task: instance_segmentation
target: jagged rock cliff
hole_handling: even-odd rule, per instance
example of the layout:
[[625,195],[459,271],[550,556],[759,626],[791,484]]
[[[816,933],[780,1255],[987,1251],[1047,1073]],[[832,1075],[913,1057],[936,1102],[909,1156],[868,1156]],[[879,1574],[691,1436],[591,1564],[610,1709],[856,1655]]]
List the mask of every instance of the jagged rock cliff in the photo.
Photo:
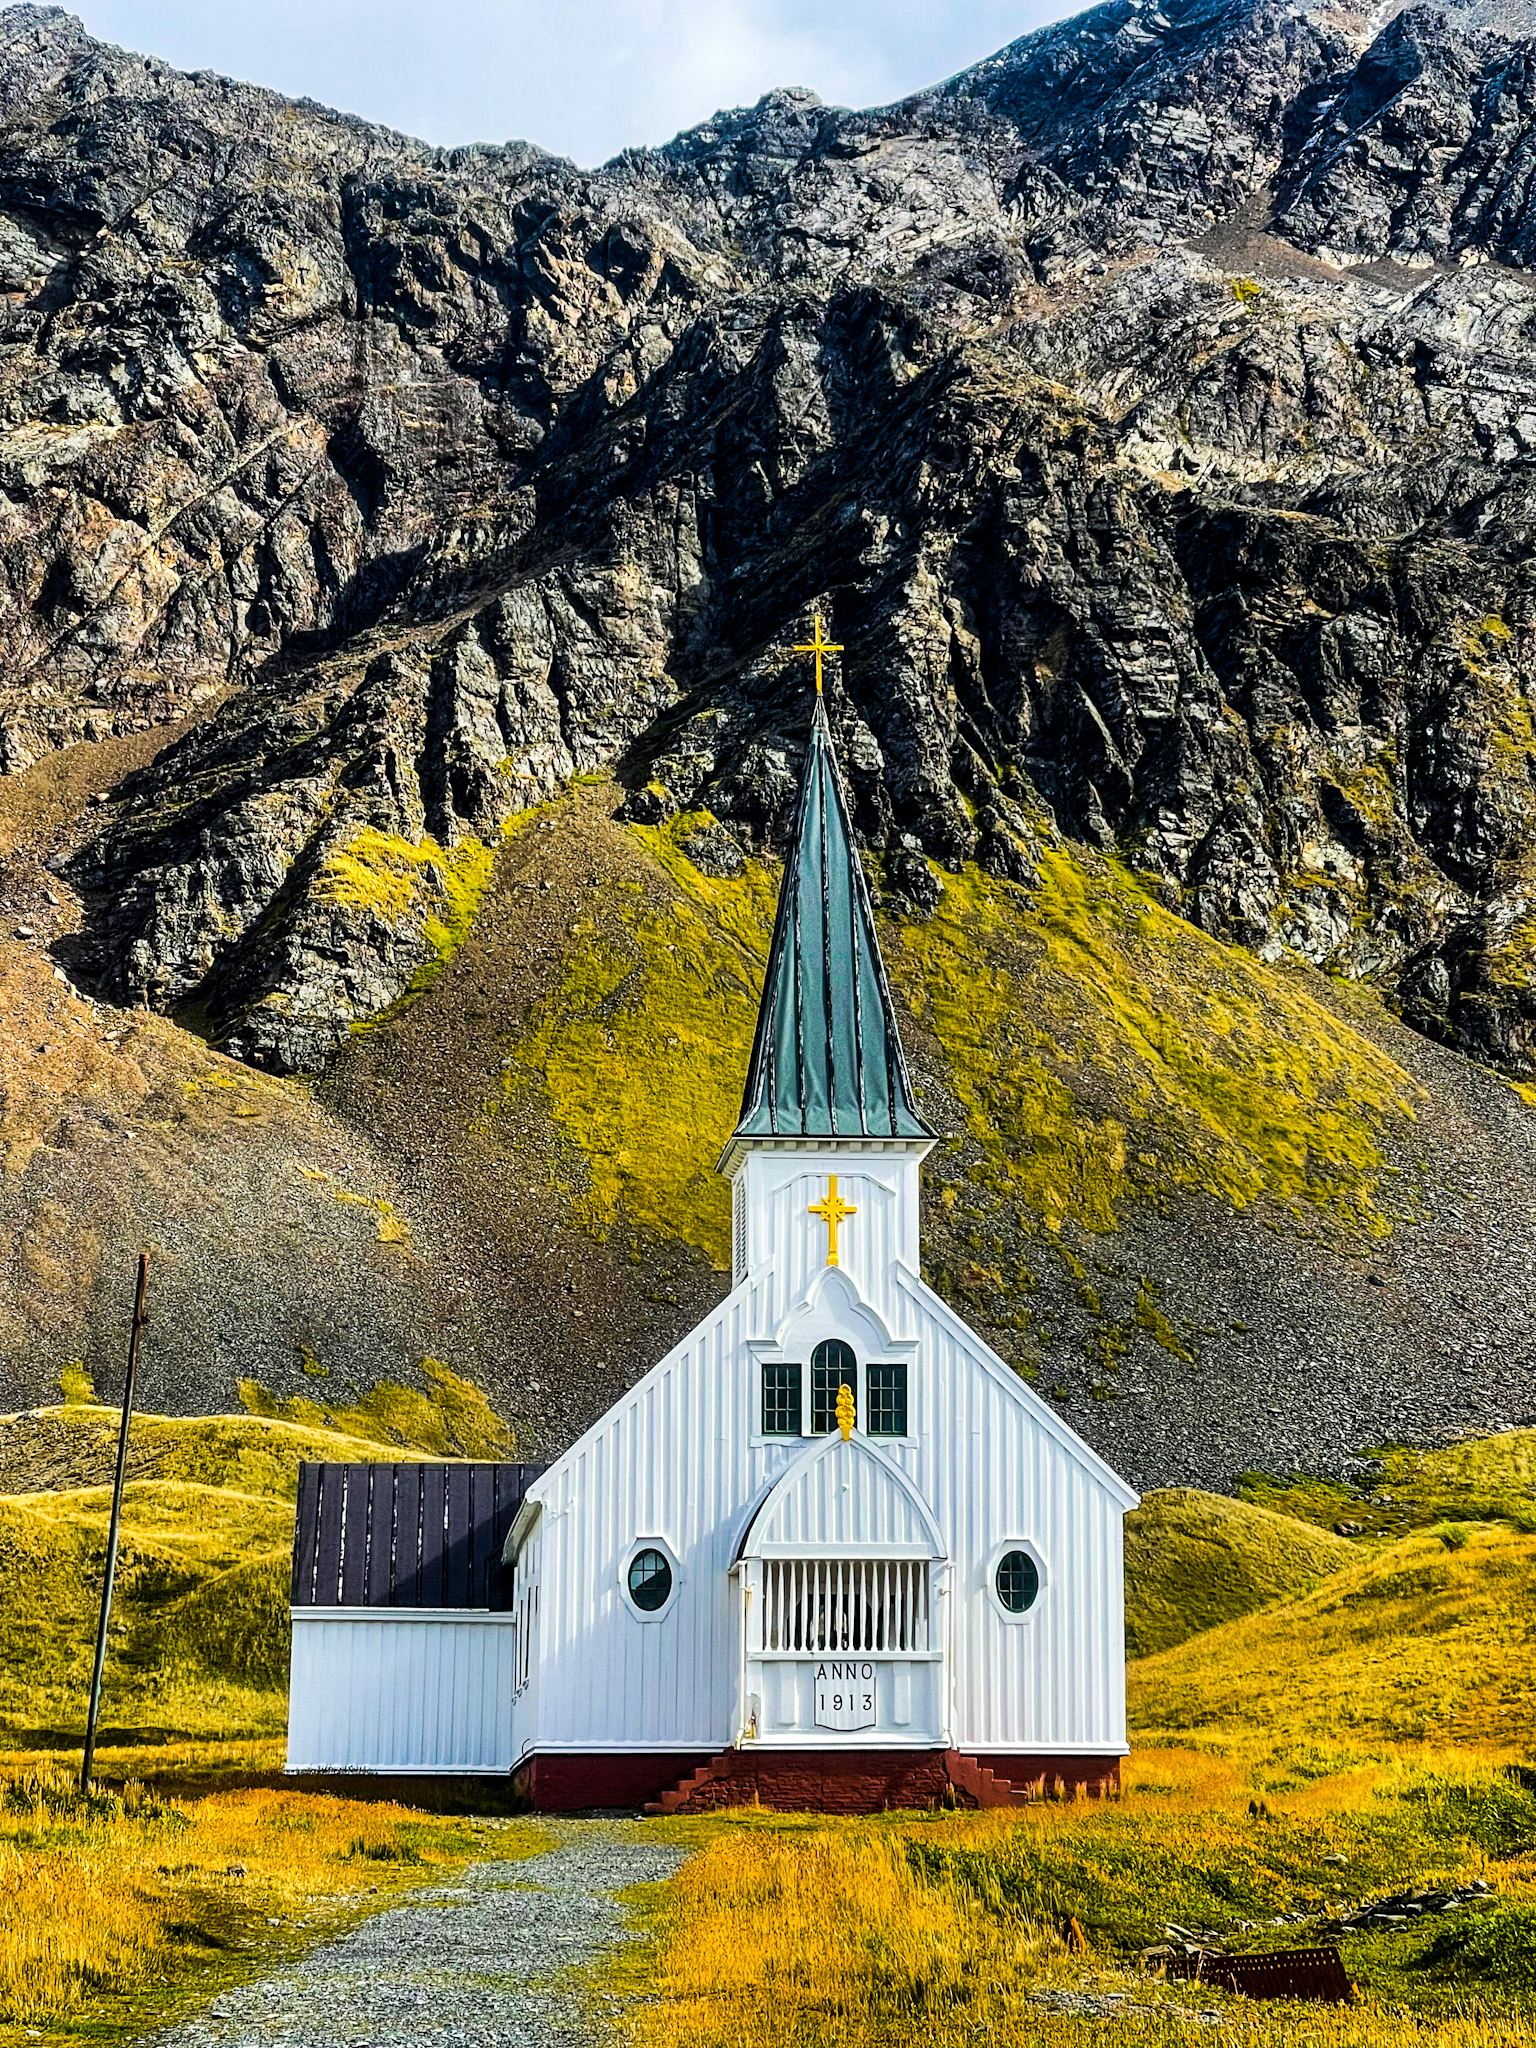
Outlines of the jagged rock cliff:
[[1032,900],[1047,862],[1123,860],[1145,898],[1219,940],[1365,982],[1420,1031],[1522,1078],[1536,1074],[1536,608],[1534,597],[1536,13],[1488,7],[1397,14],[1259,0],[1110,1],[893,108],[850,114],[791,90],[590,172],[523,145],[441,152],[312,106],[102,47],[60,10],[23,5],[0,15],[0,770],[34,782],[60,748],[118,749],[97,801],[36,846],[50,864],[16,900],[75,986],[116,1006],[165,1012],[242,1062],[280,1074],[317,1072],[364,1025],[424,990],[471,932],[506,828],[582,775],[612,775],[623,818],[652,831],[681,816],[698,872],[728,878],[782,834],[806,724],[806,676],[783,653],[819,607],[847,652],[832,685],[832,718],[890,917],[929,919],[979,872]]
[[641,816],[701,803],[748,841],[780,826],[804,705],[777,652],[816,602],[850,650],[836,707],[868,838],[922,902],[938,884],[910,853],[1023,878],[1042,830],[1125,851],[1209,932],[1395,984],[1414,1020],[1520,1072],[1536,1071],[1536,1010],[1528,986],[1533,830],[1529,454],[1536,431],[1529,186],[1536,45],[1419,8],[1372,35],[1364,14],[1233,0],[1161,8],[1115,0],[895,108],[851,115],[791,91],[590,173],[522,146],[445,153],[267,94],[104,49],[59,11],[21,6],[0,16],[4,643],[3,760],[226,701],[119,796],[71,873],[89,906],[77,972],[122,1001],[193,1013],[236,1055],[279,1070],[310,1067],[429,965],[474,879],[461,850],[576,773],[618,765]]

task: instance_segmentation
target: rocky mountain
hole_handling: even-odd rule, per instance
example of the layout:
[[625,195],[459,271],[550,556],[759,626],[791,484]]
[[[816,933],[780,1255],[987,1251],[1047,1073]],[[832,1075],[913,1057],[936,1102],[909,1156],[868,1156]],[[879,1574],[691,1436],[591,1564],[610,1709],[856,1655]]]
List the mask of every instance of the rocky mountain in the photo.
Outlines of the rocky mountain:
[[[1110,0],[896,106],[856,114],[789,90],[590,172],[522,144],[438,151],[316,107],[106,48],[53,7],[0,12],[0,807],[19,1020],[63,1004],[93,1058],[55,1074],[58,1027],[22,1021],[5,1116],[25,1127],[0,1194],[16,1292],[7,1351],[29,1390],[98,1340],[100,1256],[152,1230],[176,1242],[175,1400],[222,1401],[241,1372],[304,1392],[301,1361],[330,1359],[359,1385],[438,1350],[487,1383],[533,1441],[566,1432],[721,1284],[707,1157],[729,1105],[807,713],[807,675],[787,652],[819,610],[844,648],[830,707],[931,1101],[954,1136],[934,1185],[934,1272],[1139,1477],[1219,1479],[1240,1462],[1341,1455],[1376,1435],[1516,1418],[1536,1401],[1529,1287],[1536,1068],[1536,467],[1536,13],[1508,5],[1382,12],[1261,0]],[[411,1218],[410,1251],[374,1234],[338,1278],[337,1189]],[[147,1178],[103,1166],[101,1114],[176,1140]],[[257,1104],[242,1161],[209,1075]],[[72,1308],[27,1263],[43,1217]],[[112,1034],[149,1060],[120,1073]]]

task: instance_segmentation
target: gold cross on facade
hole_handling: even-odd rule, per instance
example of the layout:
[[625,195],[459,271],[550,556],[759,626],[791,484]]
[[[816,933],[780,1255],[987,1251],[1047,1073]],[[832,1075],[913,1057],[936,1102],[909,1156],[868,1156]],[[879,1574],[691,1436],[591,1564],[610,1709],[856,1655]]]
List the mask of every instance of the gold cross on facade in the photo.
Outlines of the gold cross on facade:
[[[815,682],[818,696],[822,695],[823,687],[822,661],[826,654],[843,651],[841,644],[827,642],[823,639],[821,618],[818,611],[815,615],[815,628],[813,642],[806,644],[797,645],[793,651],[811,654],[815,657]],[[836,1263],[835,1256],[829,1263]]]
[[841,1222],[858,1213],[856,1207],[842,1202],[838,1192],[836,1174],[829,1176],[829,1193],[823,1202],[809,1206],[808,1213],[821,1217],[826,1223],[829,1231],[828,1266],[839,1265],[838,1248],[838,1230]]

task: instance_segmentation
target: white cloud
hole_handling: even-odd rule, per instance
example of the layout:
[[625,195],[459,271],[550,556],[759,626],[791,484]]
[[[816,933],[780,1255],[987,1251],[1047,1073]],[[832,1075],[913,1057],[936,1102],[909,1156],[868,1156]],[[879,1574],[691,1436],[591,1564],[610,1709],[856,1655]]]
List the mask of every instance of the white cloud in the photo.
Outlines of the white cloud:
[[629,145],[658,143],[724,106],[750,103],[775,85],[808,85],[830,102],[876,105],[948,75],[1064,9],[1050,0],[976,0],[946,7],[937,0],[848,0],[835,8],[822,0],[580,0],[435,0],[223,0],[75,0],[90,33],[189,68],[208,68],[317,99],[443,144],[523,138],[592,164]]

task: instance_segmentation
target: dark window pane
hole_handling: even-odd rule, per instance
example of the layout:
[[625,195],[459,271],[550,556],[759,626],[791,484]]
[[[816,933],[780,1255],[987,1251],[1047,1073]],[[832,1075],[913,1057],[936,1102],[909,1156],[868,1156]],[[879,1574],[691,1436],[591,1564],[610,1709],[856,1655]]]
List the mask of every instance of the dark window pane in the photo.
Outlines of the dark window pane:
[[1039,1574],[1034,1560],[1024,1550],[1012,1550],[999,1560],[996,1576],[997,1594],[1004,1608],[1013,1613],[1023,1613],[1033,1605],[1039,1591]]
[[764,1364],[763,1371],[762,1427],[764,1434],[798,1436],[801,1432],[801,1366],[797,1364]]
[[904,1363],[871,1363],[867,1369],[867,1430],[870,1435],[904,1436],[907,1432],[907,1369]]
[[811,1433],[828,1433],[837,1426],[836,1406],[839,1387],[846,1385],[857,1399],[857,1370],[854,1354],[850,1346],[840,1340],[826,1340],[815,1348],[812,1358],[811,1402]]
[[639,1551],[631,1561],[628,1574],[629,1592],[636,1606],[645,1612],[656,1612],[667,1602],[672,1586],[672,1569],[664,1554],[652,1547]]

